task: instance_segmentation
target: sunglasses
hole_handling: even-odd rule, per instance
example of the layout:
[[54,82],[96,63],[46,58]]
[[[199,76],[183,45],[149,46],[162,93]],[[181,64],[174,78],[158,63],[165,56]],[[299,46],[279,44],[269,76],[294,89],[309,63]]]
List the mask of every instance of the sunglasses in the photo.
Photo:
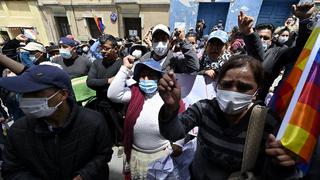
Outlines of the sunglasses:
[[271,38],[272,37],[264,36],[260,36],[260,39],[266,40],[270,40]]

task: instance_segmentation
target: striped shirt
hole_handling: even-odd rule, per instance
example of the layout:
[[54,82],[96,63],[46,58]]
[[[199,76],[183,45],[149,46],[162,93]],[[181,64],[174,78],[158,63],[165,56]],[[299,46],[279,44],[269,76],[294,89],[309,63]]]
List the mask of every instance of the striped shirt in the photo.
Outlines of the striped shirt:
[[[203,158],[197,158],[208,162],[200,163],[195,163],[200,165],[211,164],[225,172],[224,174],[228,174],[240,170],[242,157],[249,120],[253,106],[249,110],[239,122],[235,124],[230,123],[224,118],[224,114],[220,109],[215,98],[212,100],[201,100],[190,107],[183,113],[169,119],[163,119],[163,108],[160,112],[159,117],[160,133],[166,138],[173,141],[183,138],[190,130],[196,126],[199,127],[197,151],[195,157],[200,156]],[[256,165],[262,165],[266,156],[264,152],[265,148],[265,142],[269,133],[274,133],[275,127],[278,126],[278,121],[269,113],[268,113],[263,134],[263,139],[260,146],[260,153]],[[198,172],[205,171],[206,167],[199,167],[199,166],[191,171]],[[261,172],[262,168],[261,166],[259,172]]]

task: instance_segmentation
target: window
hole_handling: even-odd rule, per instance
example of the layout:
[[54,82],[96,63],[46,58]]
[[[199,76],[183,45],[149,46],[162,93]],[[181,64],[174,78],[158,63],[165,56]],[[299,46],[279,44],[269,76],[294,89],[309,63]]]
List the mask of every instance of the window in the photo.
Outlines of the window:
[[67,17],[55,17],[56,25],[57,23],[58,32],[60,37],[64,37],[70,34],[71,34],[71,33]]

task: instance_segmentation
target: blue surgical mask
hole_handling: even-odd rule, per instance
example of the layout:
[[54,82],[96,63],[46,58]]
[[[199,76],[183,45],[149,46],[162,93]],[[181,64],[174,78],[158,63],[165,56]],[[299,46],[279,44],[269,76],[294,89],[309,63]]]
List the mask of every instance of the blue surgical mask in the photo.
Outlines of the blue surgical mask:
[[35,56],[36,55],[29,55],[29,59],[34,63],[38,60]]
[[139,82],[139,86],[141,90],[147,94],[152,94],[157,91],[158,87],[158,83],[157,85],[158,81],[156,80],[140,80]]
[[61,56],[65,59],[70,59],[72,56],[71,52],[69,50],[65,49],[59,49],[59,52]]

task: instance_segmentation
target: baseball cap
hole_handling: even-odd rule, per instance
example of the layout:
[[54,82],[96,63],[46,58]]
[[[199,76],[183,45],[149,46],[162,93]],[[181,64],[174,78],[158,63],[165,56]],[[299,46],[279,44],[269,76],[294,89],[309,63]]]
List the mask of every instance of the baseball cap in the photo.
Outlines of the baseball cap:
[[134,69],[134,73],[133,78],[136,82],[137,81],[139,80],[139,76],[141,72],[141,70],[145,67],[147,67],[153,70],[158,72],[162,75],[164,72],[161,70],[162,68],[159,62],[158,62],[153,59],[148,59],[146,60],[141,62],[141,61],[135,65]]
[[152,31],[152,36],[156,33],[160,31],[161,31],[165,32],[169,37],[170,35],[170,31],[168,27],[162,24],[159,24],[155,26]]
[[72,39],[65,37],[61,37],[59,41],[59,45],[64,44],[69,46],[74,47],[78,45],[78,42]]
[[27,45],[21,48],[22,49],[29,51],[39,51],[45,53],[46,51],[45,47],[43,47],[45,46],[41,44],[36,42],[29,42]]
[[229,38],[227,33],[225,31],[221,30],[217,30],[215,31],[214,31],[209,34],[208,41],[209,41],[214,38],[216,38],[223,42],[224,43],[226,43],[227,42]]
[[55,66],[47,65],[37,65],[33,66],[20,75],[14,77],[0,78],[0,86],[10,91],[21,93],[27,93],[34,92],[42,90],[49,88],[54,87],[61,89],[66,89],[69,91],[70,95],[74,94],[71,83],[70,76],[65,72],[61,69]]

